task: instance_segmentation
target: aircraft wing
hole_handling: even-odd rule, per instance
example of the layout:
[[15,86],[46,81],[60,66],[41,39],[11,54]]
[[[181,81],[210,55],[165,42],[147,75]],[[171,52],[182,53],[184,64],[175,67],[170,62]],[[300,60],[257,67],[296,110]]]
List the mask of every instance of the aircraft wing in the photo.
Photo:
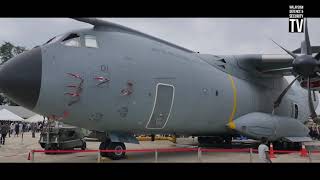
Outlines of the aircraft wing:
[[290,55],[282,54],[263,54],[257,55],[259,54],[255,55],[243,55],[235,56],[238,66],[243,69],[249,72],[257,73],[262,75],[271,76],[286,76],[295,75],[292,65],[293,59]]

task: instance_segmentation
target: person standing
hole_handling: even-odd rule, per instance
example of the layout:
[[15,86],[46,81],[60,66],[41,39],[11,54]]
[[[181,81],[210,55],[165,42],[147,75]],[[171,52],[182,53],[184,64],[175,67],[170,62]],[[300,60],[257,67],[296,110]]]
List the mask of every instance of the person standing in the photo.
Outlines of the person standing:
[[19,137],[19,125],[16,121],[15,126],[15,136]]
[[29,122],[27,125],[27,132],[31,131],[30,130],[30,126],[31,126]]
[[272,163],[272,162],[269,155],[269,149],[267,145],[268,140],[267,139],[266,137],[262,137],[261,139],[261,143],[258,148],[259,159],[263,162],[268,163]]
[[42,123],[40,123],[39,126],[39,132],[42,132]]
[[39,132],[39,123],[36,123],[36,132]]
[[[5,128],[6,126],[6,135],[10,133],[10,122],[7,122]],[[10,136],[9,135],[9,137],[10,137]]]
[[317,140],[319,133],[317,126],[316,122],[313,128],[314,130],[314,139]]
[[33,138],[35,138],[36,127],[35,123],[31,123],[32,139]]
[[11,137],[12,133],[14,136],[13,132],[14,134],[14,124],[13,121],[10,125],[9,137]]
[[19,124],[19,134],[20,132],[23,139],[23,125],[21,121]]
[[26,132],[26,123],[22,123],[22,132]]
[[0,129],[1,128],[0,130],[1,136],[0,142],[3,146],[5,144],[5,140],[7,133],[7,125],[6,124],[2,122],[1,125]]
[[317,128],[316,126],[318,134],[317,139],[318,141],[320,138],[320,134],[319,125],[317,125]]

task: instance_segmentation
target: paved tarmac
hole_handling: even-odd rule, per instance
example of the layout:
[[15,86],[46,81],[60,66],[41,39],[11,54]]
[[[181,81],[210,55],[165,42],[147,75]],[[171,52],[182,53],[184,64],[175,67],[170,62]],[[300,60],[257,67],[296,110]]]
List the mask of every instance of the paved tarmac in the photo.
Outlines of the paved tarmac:
[[[167,162],[174,163],[178,162],[185,163],[200,162],[209,163],[213,162],[226,163],[250,163],[250,153],[242,152],[202,152],[201,160],[199,160],[197,152],[158,152],[158,162]],[[32,138],[30,133],[25,133],[23,141],[21,137],[6,137],[6,145],[1,145],[0,150],[0,162],[5,163],[11,162],[9,163],[21,162],[30,163],[31,161],[27,159],[28,155],[31,150],[43,150],[38,143],[40,133],[36,133],[36,138]],[[96,163],[98,155],[97,153],[83,152],[85,153],[73,153],[53,154],[35,153],[34,162],[59,163]],[[127,148],[128,149],[173,148],[196,147],[197,143],[197,139],[187,138],[177,138],[177,144],[167,141],[156,141],[152,142],[148,141],[143,141],[138,144],[126,144]],[[114,161],[107,158],[102,158],[101,163],[130,163],[151,162],[155,162],[155,152],[131,152],[127,154],[127,158],[122,160]],[[307,157],[301,157],[299,153],[294,153],[290,154],[276,154],[276,158],[271,159],[276,163],[288,162],[299,163],[320,162],[320,153],[312,154],[311,158]],[[87,149],[98,149],[100,142],[87,142]],[[253,162],[260,162],[257,154],[253,153],[251,158]]]

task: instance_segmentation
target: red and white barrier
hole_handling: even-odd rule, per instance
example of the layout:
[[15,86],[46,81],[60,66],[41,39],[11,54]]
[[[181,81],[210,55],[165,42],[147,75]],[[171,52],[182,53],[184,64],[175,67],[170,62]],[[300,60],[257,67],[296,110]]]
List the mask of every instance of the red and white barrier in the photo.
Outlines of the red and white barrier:
[[[117,150],[31,150],[29,154],[28,155],[28,160],[34,161],[34,154],[37,153],[81,153],[85,152],[92,153],[98,153],[98,159],[100,156],[100,152],[119,152],[119,151],[128,153],[129,152],[151,152],[155,153],[155,160],[157,163],[157,157],[159,152],[198,152],[198,160],[201,161],[201,153],[204,152],[245,152],[250,153],[250,161],[252,161],[252,153],[258,153],[257,149],[250,148],[234,149],[219,149],[199,148],[161,148],[159,149],[137,149]],[[276,150],[272,149],[273,153],[299,153],[302,157],[302,153],[307,153],[307,150],[305,149],[306,152],[302,152],[303,148],[299,151],[289,150]],[[310,152],[314,153],[320,153],[320,151],[318,150],[315,150]]]

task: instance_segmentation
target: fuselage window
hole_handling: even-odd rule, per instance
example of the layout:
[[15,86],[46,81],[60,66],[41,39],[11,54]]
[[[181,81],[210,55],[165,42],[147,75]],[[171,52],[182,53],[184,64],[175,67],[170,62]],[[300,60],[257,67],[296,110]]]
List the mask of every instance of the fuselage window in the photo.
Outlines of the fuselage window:
[[94,48],[98,48],[98,44],[96,38],[96,36],[90,35],[85,35],[84,37],[85,43],[85,47]]
[[294,118],[297,119],[298,117],[298,105],[296,104],[294,104]]
[[62,39],[62,44],[66,45],[64,46],[80,47],[81,47],[80,36],[76,34],[71,34],[68,36],[63,40]]

